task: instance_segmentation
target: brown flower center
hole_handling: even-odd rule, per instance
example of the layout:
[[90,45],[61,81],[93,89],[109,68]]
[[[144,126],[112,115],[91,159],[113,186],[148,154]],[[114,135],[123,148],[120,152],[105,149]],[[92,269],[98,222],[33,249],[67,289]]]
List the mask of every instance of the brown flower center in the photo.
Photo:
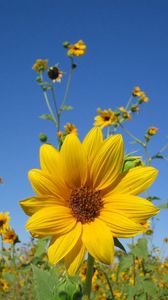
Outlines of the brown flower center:
[[0,220],[0,227],[1,227],[5,224],[5,220]]
[[100,210],[103,206],[103,204],[102,200],[100,196],[100,191],[97,191],[93,190],[86,186],[83,187],[74,189],[71,194],[69,201],[69,206],[72,210],[74,217],[79,221],[84,224],[84,223],[88,223],[92,221],[94,221],[95,218],[99,216],[100,212]]

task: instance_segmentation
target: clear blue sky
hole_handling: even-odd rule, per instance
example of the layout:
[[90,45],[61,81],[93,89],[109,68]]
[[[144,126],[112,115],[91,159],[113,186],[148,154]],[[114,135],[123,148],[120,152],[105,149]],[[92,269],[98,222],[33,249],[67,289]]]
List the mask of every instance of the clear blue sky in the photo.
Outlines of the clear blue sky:
[[[18,200],[31,196],[33,192],[27,178],[27,171],[32,168],[39,167],[38,153],[40,144],[38,137],[39,133],[45,131],[53,143],[55,139],[55,127],[37,117],[42,114],[47,112],[41,92],[35,81],[35,74],[32,70],[32,65],[37,58],[48,58],[51,65],[59,62],[62,69],[67,72],[69,63],[65,55],[65,51],[62,47],[62,42],[66,40],[74,42],[82,38],[88,46],[87,55],[76,60],[78,66],[73,78],[68,102],[76,109],[65,114],[64,122],[74,122],[79,129],[79,133],[82,138],[92,125],[97,107],[114,109],[125,104],[133,87],[138,84],[149,96],[150,102],[143,106],[140,114],[136,116],[134,121],[128,123],[128,128],[141,138],[148,126],[155,126],[159,128],[159,134],[153,138],[151,146],[152,154],[167,142],[167,114],[168,106],[167,102],[168,86],[168,0],[126,0],[97,0],[73,1],[41,0],[17,1],[0,0],[0,26],[1,30],[0,63],[1,70],[0,75],[1,102],[0,135],[1,140],[0,157],[0,174],[4,179],[4,184],[0,186],[1,199],[0,211],[10,211],[11,217],[11,223],[19,235],[21,240],[26,240],[28,236],[24,229],[24,225],[27,218],[18,205]],[[151,194],[161,197],[161,202],[165,201],[168,196],[167,185],[167,179],[168,175],[167,162],[159,161],[154,164],[161,171],[158,179],[151,190]],[[156,225],[155,242],[159,245],[164,237],[168,236],[167,215],[167,210],[160,212],[159,219]],[[58,96],[61,98],[67,75],[58,87]],[[130,149],[130,140],[126,138],[126,149]]]

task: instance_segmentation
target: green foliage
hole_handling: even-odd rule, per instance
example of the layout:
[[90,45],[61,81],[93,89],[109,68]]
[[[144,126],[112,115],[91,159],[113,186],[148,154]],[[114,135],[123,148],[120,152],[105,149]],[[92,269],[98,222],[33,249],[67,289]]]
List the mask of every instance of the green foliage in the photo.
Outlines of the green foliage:
[[68,111],[73,109],[73,107],[71,106],[64,105],[63,106],[62,105],[60,109],[63,113],[63,111]]
[[40,116],[41,119],[48,120],[54,122],[55,122],[55,120],[51,114],[44,114]]
[[164,202],[166,203],[163,203],[157,206],[160,208],[163,209],[168,209],[168,202]]

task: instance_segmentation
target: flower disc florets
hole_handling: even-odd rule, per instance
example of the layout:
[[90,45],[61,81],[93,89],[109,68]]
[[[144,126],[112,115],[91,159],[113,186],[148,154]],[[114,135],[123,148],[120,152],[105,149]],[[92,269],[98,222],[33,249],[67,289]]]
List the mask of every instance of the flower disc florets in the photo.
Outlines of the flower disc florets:
[[90,223],[88,222],[94,221],[95,218],[99,216],[100,210],[103,206],[103,203],[100,196],[100,191],[95,191],[91,189],[86,186],[83,187],[74,189],[71,194],[69,202],[69,206],[72,210],[74,217],[83,224],[86,223]]

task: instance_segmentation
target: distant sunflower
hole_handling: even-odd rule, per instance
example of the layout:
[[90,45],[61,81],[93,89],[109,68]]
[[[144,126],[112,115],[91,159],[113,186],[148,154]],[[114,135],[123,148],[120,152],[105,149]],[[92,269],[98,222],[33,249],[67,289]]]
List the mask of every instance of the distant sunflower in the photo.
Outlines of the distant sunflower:
[[0,234],[2,234],[9,226],[9,225],[8,223],[10,219],[9,214],[10,213],[6,212],[4,213],[0,212]]
[[54,264],[63,259],[70,275],[74,275],[80,266],[87,252],[88,252],[96,259],[106,264],[111,264],[114,256],[114,244],[113,237],[132,237],[146,230],[143,225],[148,218],[157,214],[159,210],[149,201],[136,196],[150,186],[156,177],[158,171],[151,167],[140,166],[129,170],[128,172],[122,173],[124,153],[122,135],[115,135],[103,140],[102,132],[100,128],[94,127],[87,135],[82,144],[74,133],[67,135],[60,151],[56,150],[53,146],[47,144],[40,147],[40,156],[41,170],[34,169],[29,172],[29,178],[34,189],[37,195],[20,202],[21,206],[26,213],[31,216],[26,225],[27,230],[29,230],[33,236],[40,237],[51,236],[51,240],[48,252],[49,261]]
[[94,123],[95,126],[100,126],[102,128],[116,124],[118,120],[118,118],[114,112],[110,109],[106,110],[102,110],[99,108],[98,107],[97,112],[100,114],[94,118],[95,122]]

